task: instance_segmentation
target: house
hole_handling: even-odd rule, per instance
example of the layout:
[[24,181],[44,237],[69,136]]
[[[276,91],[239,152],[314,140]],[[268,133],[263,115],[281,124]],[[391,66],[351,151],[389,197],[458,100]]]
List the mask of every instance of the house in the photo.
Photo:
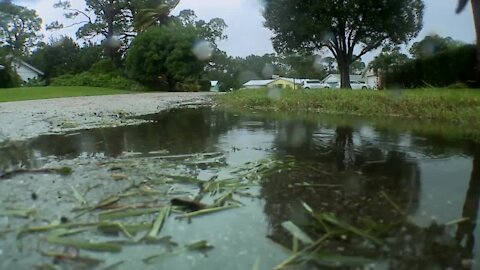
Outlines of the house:
[[376,74],[372,68],[368,67],[362,72],[362,76],[365,83],[367,84],[370,89],[378,89],[379,87],[379,83],[380,83],[378,75]]
[[[341,82],[340,74],[331,74],[324,78],[323,82],[328,84],[339,83]],[[355,81],[364,82],[362,75],[350,75],[350,81]]]
[[299,89],[301,86],[304,80],[291,78],[276,77],[275,79],[265,80],[253,80],[249,81],[243,85],[244,90],[245,89],[250,89],[266,87],[272,87],[290,89]]
[[291,78],[286,78],[280,77],[267,84],[267,87],[273,87],[285,89],[298,89],[301,87],[302,83],[302,81],[297,79]]
[[19,76],[24,82],[28,82],[29,80],[38,79],[44,75],[44,73],[36,68],[25,62],[21,60],[17,59],[13,59],[12,64],[16,72]]
[[251,80],[245,83],[242,88],[247,89],[253,89],[258,88],[267,87],[268,84],[274,81],[275,80],[271,79],[269,80]]
[[219,85],[219,81],[211,81],[210,83],[211,85],[210,92],[220,92]]

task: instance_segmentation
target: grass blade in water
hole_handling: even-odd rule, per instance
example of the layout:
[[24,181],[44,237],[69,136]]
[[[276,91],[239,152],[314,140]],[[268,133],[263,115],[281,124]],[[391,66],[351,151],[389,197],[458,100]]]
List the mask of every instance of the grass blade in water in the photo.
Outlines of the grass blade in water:
[[320,214],[321,218],[326,221],[340,228],[370,240],[376,244],[379,245],[383,245],[383,242],[379,239],[367,233],[360,229],[356,228],[351,225],[337,219],[331,215],[325,214]]
[[169,215],[170,211],[170,206],[166,207],[164,207],[159,213],[156,219],[153,224],[152,228],[149,233],[147,237],[147,238],[154,239],[158,236],[159,232]]
[[120,219],[128,217],[138,216],[155,213],[160,211],[165,208],[163,207],[159,208],[155,208],[133,209],[128,209],[130,208],[122,209],[116,209],[112,211],[106,211],[99,213],[99,219],[103,221],[104,220],[116,219]]
[[79,249],[83,249],[92,251],[103,252],[120,252],[122,251],[122,247],[120,245],[108,243],[94,243],[73,239],[69,238],[57,237],[48,237],[47,240],[49,243],[62,245],[74,247]]
[[228,206],[221,207],[209,208],[205,209],[190,213],[178,216],[177,218],[181,219],[182,218],[188,218],[204,215],[221,211],[231,209],[240,207],[237,205],[230,205]]
[[339,268],[340,267],[359,267],[367,265],[375,262],[375,261],[367,258],[361,257],[348,256],[328,254],[313,254],[307,259],[315,261],[318,264],[327,267]]
[[87,201],[85,199],[78,191],[74,186],[71,186],[72,191],[75,198],[80,204],[81,205],[87,205]]
[[314,242],[313,241],[310,237],[291,221],[287,221],[282,223],[282,227],[288,231],[294,237],[306,244],[311,244]]
[[36,214],[36,209],[10,209],[6,210],[0,210],[0,216],[6,216],[22,218],[28,218]]

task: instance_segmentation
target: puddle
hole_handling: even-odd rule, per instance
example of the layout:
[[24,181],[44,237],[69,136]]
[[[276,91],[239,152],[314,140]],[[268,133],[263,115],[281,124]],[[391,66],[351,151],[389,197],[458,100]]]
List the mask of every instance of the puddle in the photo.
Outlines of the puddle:
[[[69,176],[24,173],[0,181],[0,208],[36,208],[37,215],[29,219],[0,216],[0,269],[23,269],[44,264],[55,265],[60,269],[92,268],[44,255],[51,252],[74,254],[103,260],[98,269],[123,260],[117,269],[251,269],[257,263],[259,269],[271,269],[291,256],[292,236],[281,224],[287,221],[294,223],[315,240],[323,234],[306,209],[306,204],[316,213],[333,213],[338,220],[382,239],[382,247],[376,247],[370,240],[350,232],[328,240],[311,258],[299,258],[290,269],[359,269],[358,257],[372,259],[360,264],[367,269],[478,269],[480,262],[478,214],[480,201],[480,145],[466,141],[420,136],[410,132],[394,132],[384,128],[379,129],[365,121],[336,125],[330,121],[295,119],[288,120],[262,116],[238,115],[208,108],[180,109],[143,118],[151,121],[142,125],[88,130],[62,135],[47,135],[23,142],[9,142],[0,147],[0,173],[20,168],[48,168],[71,167],[74,173]],[[174,212],[166,221],[158,236],[171,236],[171,240],[180,246],[206,239],[214,248],[207,253],[188,251],[158,259],[152,264],[145,264],[142,259],[169,250],[163,244],[146,245],[141,243],[125,245],[120,254],[98,253],[48,243],[46,233],[26,235],[23,240],[23,251],[18,251],[16,238],[20,228],[49,224],[67,217],[70,223],[96,221],[98,212],[87,212],[80,216],[71,210],[79,207],[78,197],[72,195],[74,189],[82,194],[90,207],[102,199],[134,190],[140,195],[121,199],[123,205],[141,204],[168,205],[172,197],[201,197],[203,203],[212,204],[221,196],[233,191],[232,204],[239,203],[240,207],[186,220],[174,219],[182,213]],[[124,238],[106,236],[93,229],[75,237],[99,242],[117,241]],[[150,224],[156,219],[156,214],[132,219],[121,219],[126,224],[141,223]],[[463,217],[471,219],[449,226],[445,225]],[[333,230],[338,229],[331,220],[328,226]],[[184,177],[182,182],[171,175]],[[32,200],[33,192],[38,198]]]

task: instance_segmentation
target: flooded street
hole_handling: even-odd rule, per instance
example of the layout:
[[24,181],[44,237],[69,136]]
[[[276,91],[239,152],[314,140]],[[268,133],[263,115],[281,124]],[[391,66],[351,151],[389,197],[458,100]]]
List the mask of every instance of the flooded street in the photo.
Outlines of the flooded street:
[[[309,250],[293,258],[284,269],[480,269],[480,226],[475,225],[479,221],[480,189],[480,145],[471,141],[446,139],[440,135],[426,137],[407,131],[376,127],[366,120],[348,119],[340,124],[322,117],[316,119],[299,117],[288,119],[273,115],[252,114],[242,115],[205,107],[196,109],[177,109],[141,118],[149,122],[136,125],[78,131],[61,135],[44,135],[29,140],[0,143],[0,269],[107,269],[197,269],[273,269],[292,255],[292,251]],[[72,168],[71,174],[21,170],[39,168]],[[310,250],[307,246],[326,235],[326,239]],[[106,243],[106,247],[90,246],[84,243]],[[195,216],[196,210],[207,211]],[[80,242],[69,242],[64,239],[73,239]]]

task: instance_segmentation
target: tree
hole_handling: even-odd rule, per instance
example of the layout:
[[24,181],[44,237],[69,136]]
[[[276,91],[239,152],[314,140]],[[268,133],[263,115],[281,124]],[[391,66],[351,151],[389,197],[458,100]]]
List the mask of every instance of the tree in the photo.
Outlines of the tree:
[[135,18],[134,25],[135,29],[140,32],[145,31],[148,27],[152,26],[156,26],[167,23],[167,21],[172,10],[178,5],[180,0],[173,0],[161,3],[154,7],[145,8],[140,10]]
[[354,61],[370,51],[388,43],[395,44],[406,43],[418,34],[422,27],[424,5],[422,0],[396,0],[382,1],[360,0],[267,0],[264,15],[266,20],[265,25],[274,32],[273,45],[278,52],[293,51],[316,51],[326,48],[331,52],[336,59],[341,76],[341,87],[350,88],[350,66]]
[[170,25],[159,27],[151,27],[134,39],[127,55],[126,64],[127,71],[132,78],[144,84],[157,89],[166,87],[170,90],[174,90],[177,83],[190,79],[194,80],[198,79],[203,70],[206,63],[205,61],[200,61],[194,54],[192,50],[192,46],[199,38],[199,33],[195,27],[191,26],[185,26],[175,23],[168,24]]
[[365,69],[366,68],[366,64],[360,60],[362,59],[360,58],[358,58],[358,59],[353,62],[352,61],[351,68],[351,73],[353,74],[357,74],[357,75],[362,73]]
[[380,88],[384,87],[384,76],[395,67],[400,66],[406,63],[409,59],[407,55],[401,52],[398,46],[393,47],[387,46],[383,48],[381,53],[377,56],[374,59],[369,65],[374,71],[378,75],[380,75]]
[[27,9],[26,7],[19,6],[7,1],[2,1],[0,4],[0,46],[7,47],[10,53],[21,55],[28,55],[42,37],[43,36],[37,33],[40,31],[42,21],[38,16],[34,10]]
[[370,64],[371,68],[373,68],[376,73],[384,72],[387,73],[392,67],[399,66],[407,62],[409,59],[407,55],[401,52],[398,46],[393,47],[387,46],[383,48],[381,53],[377,56],[374,59]]
[[302,78],[309,78],[322,79],[327,76],[325,64],[323,60],[319,55],[303,54],[290,54],[280,58],[280,62],[283,64],[284,68],[283,75],[287,77]]
[[44,72],[44,78],[48,83],[51,78],[65,74],[73,74],[79,72],[78,68],[78,64],[80,61],[80,56],[81,50],[79,46],[72,38],[63,36],[57,39],[51,39],[49,43],[38,49],[32,53],[31,57],[26,60]]
[[[480,86],[480,1],[478,0],[471,0],[471,4],[473,13],[475,27],[476,33],[476,37],[477,43],[476,41],[477,53],[477,61],[476,76],[477,86]],[[459,13],[463,11],[466,6],[468,2],[468,0],[459,0],[459,4],[457,9],[457,13]]]
[[[143,30],[151,25],[155,25],[166,16],[168,17],[169,12],[178,4],[178,0],[161,0],[163,1],[152,0],[85,0],[86,6],[85,10],[73,8],[69,0],[60,0],[53,6],[64,10],[64,18],[75,21],[71,24],[67,26],[56,21],[47,26],[47,29],[58,29],[81,25],[76,34],[77,38],[81,38],[87,40],[91,40],[99,36],[104,36],[105,53],[112,59],[120,55],[116,54],[122,48],[126,50],[128,44],[136,35],[136,30]],[[168,13],[166,9],[168,6]]]
[[450,49],[457,48],[465,44],[460,41],[455,40],[450,37],[441,37],[438,35],[431,35],[427,36],[422,40],[413,44],[410,50],[410,54],[416,59],[419,59],[435,55],[435,54],[446,51]]

